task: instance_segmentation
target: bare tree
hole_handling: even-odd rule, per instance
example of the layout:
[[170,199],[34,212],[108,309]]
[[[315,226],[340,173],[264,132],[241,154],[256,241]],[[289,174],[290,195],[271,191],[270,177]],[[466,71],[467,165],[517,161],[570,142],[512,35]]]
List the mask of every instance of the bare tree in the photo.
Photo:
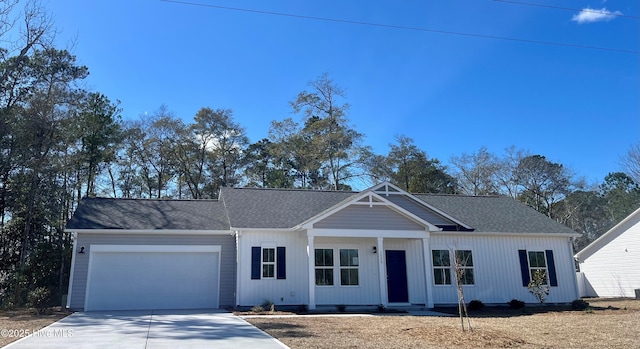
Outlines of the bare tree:
[[498,193],[498,187],[496,178],[500,165],[498,158],[493,154],[488,152],[487,148],[483,146],[476,153],[468,154],[463,154],[458,157],[451,157],[450,162],[455,168],[459,187],[465,194],[472,195],[489,195]]
[[[453,257],[453,262],[456,284],[458,303],[458,310],[461,323],[462,331],[474,332],[470,322],[470,318],[468,314],[464,293],[463,285],[467,284],[465,281],[469,276],[467,274],[469,269],[465,267],[472,263],[471,258],[472,258],[470,253],[463,253],[466,251],[452,249],[450,252]],[[467,324],[465,328],[465,317],[467,321]]]
[[627,152],[626,155],[621,158],[620,162],[626,174],[630,176],[635,182],[640,183],[640,142],[638,144],[631,146]]

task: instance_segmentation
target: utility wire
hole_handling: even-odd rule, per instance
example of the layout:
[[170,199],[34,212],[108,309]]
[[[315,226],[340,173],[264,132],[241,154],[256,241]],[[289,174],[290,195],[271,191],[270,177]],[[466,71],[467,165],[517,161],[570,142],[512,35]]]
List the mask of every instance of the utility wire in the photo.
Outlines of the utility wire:
[[621,13],[609,12],[601,11],[603,10],[585,8],[585,9],[570,8],[548,5],[531,3],[525,2],[506,0],[492,0],[492,1],[512,4],[539,7],[547,8],[556,9],[574,12],[576,11],[581,12],[586,12],[590,13],[603,14],[609,16],[614,16],[635,19],[640,19],[638,16],[625,15]]
[[441,30],[397,25],[386,24],[367,22],[303,15],[250,9],[233,7],[215,5],[175,0],[161,0],[159,1],[184,5],[196,6],[219,9],[260,14],[305,19],[367,26],[417,31],[443,34],[501,40],[538,44],[568,47],[574,48],[598,50],[640,55],[640,51],[611,48],[567,43],[563,43],[537,40],[513,38],[498,36],[459,32]]

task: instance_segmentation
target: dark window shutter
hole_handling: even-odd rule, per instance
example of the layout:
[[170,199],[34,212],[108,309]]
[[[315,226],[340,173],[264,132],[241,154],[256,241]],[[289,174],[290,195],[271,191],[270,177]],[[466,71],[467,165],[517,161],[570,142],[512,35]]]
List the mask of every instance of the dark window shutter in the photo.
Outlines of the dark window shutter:
[[251,252],[252,250],[251,257],[251,279],[260,279],[261,271],[261,247],[252,247]]
[[530,279],[529,269],[527,255],[527,251],[525,250],[519,250],[519,255],[521,272],[522,280],[522,286],[527,287],[529,283]]
[[276,259],[277,269],[277,279],[286,279],[286,252],[285,247],[277,247],[277,255]]
[[555,268],[555,264],[552,250],[546,250],[547,266],[549,274],[549,278],[550,286],[554,287],[558,286],[557,277]]

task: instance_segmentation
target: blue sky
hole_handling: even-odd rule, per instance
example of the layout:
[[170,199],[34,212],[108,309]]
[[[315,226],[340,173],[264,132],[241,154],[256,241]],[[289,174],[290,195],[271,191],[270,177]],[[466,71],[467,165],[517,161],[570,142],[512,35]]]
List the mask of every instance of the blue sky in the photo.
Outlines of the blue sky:
[[[56,20],[59,47],[73,44],[72,53],[91,70],[86,86],[121,102],[124,118],[135,118],[146,112],[152,113],[162,104],[189,122],[201,107],[232,108],[236,120],[245,126],[252,143],[266,137],[270,122],[294,116],[288,102],[324,71],[346,90],[352,125],[367,136],[365,140],[377,153],[386,153],[396,134],[411,136],[420,148],[447,165],[449,157],[477,151],[482,146],[501,156],[505,147],[513,145],[567,166],[591,183],[601,182],[607,173],[620,170],[618,160],[640,137],[640,2],[623,0],[525,1],[529,3],[577,9],[573,11],[490,0],[370,1],[192,0],[191,4],[148,0],[76,1],[52,0],[47,5]],[[213,6],[230,7],[269,12],[435,30],[439,32],[342,23],[218,8]],[[606,48],[636,52],[629,53],[479,37],[472,35],[490,36]],[[611,11],[609,16],[579,10],[586,8]],[[463,35],[446,34],[441,31],[469,34]]]

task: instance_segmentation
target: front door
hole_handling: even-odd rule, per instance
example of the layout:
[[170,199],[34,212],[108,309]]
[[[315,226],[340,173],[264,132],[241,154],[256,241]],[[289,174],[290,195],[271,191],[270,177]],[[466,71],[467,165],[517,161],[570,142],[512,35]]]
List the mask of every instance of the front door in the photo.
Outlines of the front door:
[[389,303],[408,303],[408,288],[407,281],[406,258],[404,250],[386,250],[386,262],[387,278],[388,300]]

